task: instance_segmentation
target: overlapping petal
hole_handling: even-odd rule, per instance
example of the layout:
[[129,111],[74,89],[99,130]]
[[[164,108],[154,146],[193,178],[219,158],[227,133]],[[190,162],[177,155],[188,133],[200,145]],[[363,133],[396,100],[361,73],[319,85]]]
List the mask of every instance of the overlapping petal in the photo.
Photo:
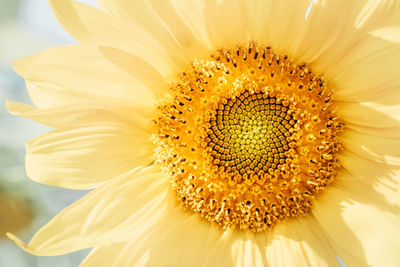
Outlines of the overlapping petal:
[[375,192],[369,183],[347,173],[342,173],[337,179],[338,181],[325,193],[318,198],[312,212],[321,226],[328,235],[339,256],[350,266],[390,266],[399,261],[399,254],[397,253],[400,243],[399,206],[395,207],[381,194]]
[[99,0],[100,7],[105,11],[120,19],[128,28],[141,28],[147,32],[161,44],[168,48],[169,51],[180,51],[175,56],[175,60],[185,65],[192,60],[195,56],[199,56],[199,52],[204,53],[209,45],[208,37],[204,29],[203,25],[199,23],[202,19],[202,3],[193,1],[177,1],[159,0],[155,1],[119,0]]
[[[390,203],[394,209],[400,202],[400,167],[396,166],[389,166],[384,163],[372,162],[349,151],[345,151],[339,155],[341,163],[346,170],[354,176],[357,183],[354,184],[354,181],[348,179],[343,181],[352,184],[357,187],[359,183],[363,184],[362,190],[369,186],[368,194],[379,194],[388,201],[388,207]],[[369,203],[373,206],[373,200]]]
[[[57,18],[63,27],[76,39],[81,43],[87,43],[116,48],[126,51],[143,59],[148,63],[153,65],[164,77],[175,75],[180,68],[182,63],[182,50],[171,44],[170,38],[165,33],[165,29],[157,30],[158,33],[164,33],[164,37],[156,34],[142,27],[138,27],[127,24],[120,19],[110,14],[72,0],[52,0],[51,3]],[[77,14],[79,20],[74,19],[76,17],[69,14]],[[195,42],[191,41],[194,46],[200,42]],[[106,2],[101,5],[107,7]],[[139,15],[137,20],[140,21]]]
[[369,135],[347,129],[342,135],[342,139],[345,149],[359,156],[369,160],[373,162],[378,162],[394,166],[400,166],[400,151],[397,149],[400,145],[400,140],[397,138],[389,138],[374,136]]
[[157,79],[160,74],[151,67],[142,63],[138,59],[131,57],[131,68],[135,71],[135,75],[124,72],[103,55],[96,47],[83,45],[74,45],[76,46],[56,47],[27,58],[18,61],[14,63],[14,68],[26,81],[28,85],[28,90],[33,102],[39,107],[54,107],[60,105],[71,104],[79,102],[91,101],[108,102],[113,100],[123,103],[154,105],[154,99],[151,89],[156,88],[167,88],[166,82],[161,79]]
[[160,216],[165,216],[166,205],[165,200],[168,189],[166,181],[159,172],[152,167],[144,169],[139,168],[114,178],[93,191],[61,212],[39,230],[27,245],[21,242],[16,237],[10,236],[24,249],[35,255],[59,255],[86,248],[121,242],[127,242],[135,237],[140,240],[140,236],[152,230],[155,222],[159,221]]
[[374,101],[378,97],[385,95],[399,96],[400,84],[398,77],[398,73],[400,61],[400,32],[400,28],[398,27],[389,31],[385,30],[379,30],[371,33],[349,50],[346,54],[330,73],[329,78],[331,84],[337,90],[336,99],[345,102]]
[[18,103],[8,102],[8,110],[15,114],[32,119],[49,126],[58,129],[35,138],[26,144],[26,169],[28,177],[38,182],[53,185],[77,189],[86,189],[95,187],[105,181],[136,167],[146,166],[152,161],[153,147],[149,140],[151,136],[151,122],[145,109],[140,110],[136,107],[97,103],[82,103],[82,105],[73,105],[44,109],[38,109]]
[[269,266],[338,266],[338,262],[336,258],[336,251],[332,248],[323,231],[321,228],[312,216],[306,216],[306,217],[288,221],[281,225],[277,225],[270,233],[262,233],[256,234],[257,240],[263,254],[265,254]]

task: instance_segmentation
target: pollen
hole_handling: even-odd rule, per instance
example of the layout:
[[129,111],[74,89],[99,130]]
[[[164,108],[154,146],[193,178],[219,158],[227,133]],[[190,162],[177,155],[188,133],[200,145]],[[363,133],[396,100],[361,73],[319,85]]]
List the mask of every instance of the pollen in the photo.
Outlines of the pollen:
[[340,134],[344,125],[335,112],[335,104],[332,98],[333,92],[323,77],[313,73],[306,63],[298,64],[287,56],[274,53],[270,47],[250,43],[249,45],[219,50],[207,59],[195,59],[171,86],[170,94],[158,107],[158,117],[154,120],[155,128],[153,139],[156,146],[156,163],[164,170],[179,201],[185,208],[224,228],[249,229],[256,232],[270,229],[279,222],[306,214],[312,207],[312,200],[333,181],[339,167],[337,154],[341,149]]

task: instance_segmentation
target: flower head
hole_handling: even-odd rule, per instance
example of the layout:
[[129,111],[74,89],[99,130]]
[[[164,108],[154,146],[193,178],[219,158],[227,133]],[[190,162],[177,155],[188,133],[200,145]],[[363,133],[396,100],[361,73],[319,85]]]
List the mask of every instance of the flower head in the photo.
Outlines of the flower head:
[[35,108],[22,104],[7,102],[10,112],[39,121],[55,129],[27,143],[26,169],[29,177],[38,182],[75,189],[94,189],[91,193],[61,212],[35,235],[28,245],[9,234],[21,247],[36,255],[57,255],[85,248],[94,248],[82,266],[311,266],[337,266],[336,254],[351,266],[390,265],[397,261],[400,236],[399,203],[400,131],[399,126],[400,7],[398,1],[312,1],[269,1],[209,0],[195,1],[155,0],[143,1],[101,0],[97,9],[69,0],[54,0],[50,3],[59,21],[79,43],[73,46],[57,47],[15,63],[15,70],[25,78]]

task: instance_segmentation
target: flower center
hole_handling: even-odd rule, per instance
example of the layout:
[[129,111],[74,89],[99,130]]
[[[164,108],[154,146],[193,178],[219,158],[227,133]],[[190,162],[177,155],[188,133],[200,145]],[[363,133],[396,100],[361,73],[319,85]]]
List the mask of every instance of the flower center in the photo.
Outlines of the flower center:
[[153,140],[157,146],[156,154],[157,162],[166,173],[171,184],[183,206],[209,220],[225,228],[235,227],[257,231],[267,230],[277,223],[288,218],[302,215],[311,209],[312,199],[332,182],[339,166],[336,153],[341,149],[339,135],[343,126],[335,114],[331,91],[323,78],[313,74],[307,64],[296,64],[286,56],[275,54],[269,47],[259,46],[253,43],[248,46],[217,51],[209,60],[194,60],[190,67],[179,76],[179,80],[172,85],[169,98],[159,105],[159,117],[155,120],[156,128]]
[[259,175],[264,176],[265,173],[271,172],[286,163],[290,140],[288,140],[291,135],[290,131],[295,123],[287,102],[283,104],[281,99],[270,96],[266,93],[261,92],[257,93],[246,91],[234,99],[232,98],[218,108],[214,117],[210,118],[211,129],[208,136],[205,140],[213,158],[213,163],[230,173],[239,179],[244,175]]

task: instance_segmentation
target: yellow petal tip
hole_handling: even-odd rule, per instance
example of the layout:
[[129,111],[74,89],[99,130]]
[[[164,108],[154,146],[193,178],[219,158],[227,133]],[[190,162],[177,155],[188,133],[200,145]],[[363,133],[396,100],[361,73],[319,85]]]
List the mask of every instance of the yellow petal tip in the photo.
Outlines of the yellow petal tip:
[[7,232],[6,235],[9,239],[16,243],[16,245],[17,245],[24,250],[29,253],[38,256],[43,256],[43,254],[39,253],[38,252],[36,249],[30,246],[24,242],[19,239],[18,237],[11,233]]
[[8,100],[6,100],[6,108],[8,112],[14,115],[19,115],[35,110],[33,107],[22,103],[15,102]]
[[13,62],[12,65],[14,71],[20,75],[22,75],[24,68],[25,62],[26,64],[26,59],[30,57],[28,57],[26,58],[20,59]]
[[10,109],[12,109],[13,103],[12,101],[8,100],[7,101],[6,99],[5,104],[7,111],[11,113]]
[[17,237],[11,233],[7,232],[6,234],[9,239],[15,242],[18,246],[27,251],[29,251],[30,250],[28,245],[22,241]]

